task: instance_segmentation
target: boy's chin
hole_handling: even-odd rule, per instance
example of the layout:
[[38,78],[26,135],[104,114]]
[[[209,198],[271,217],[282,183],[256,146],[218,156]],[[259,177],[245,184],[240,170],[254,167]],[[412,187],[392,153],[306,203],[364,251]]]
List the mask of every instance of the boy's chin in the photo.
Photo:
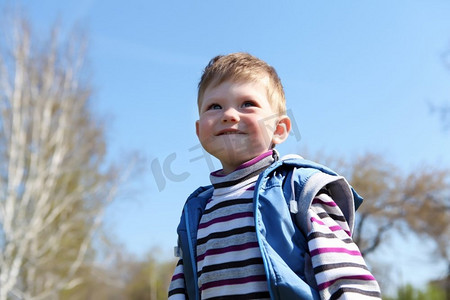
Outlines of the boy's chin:
[[229,139],[226,143],[219,143],[203,144],[204,149],[209,153],[220,161],[229,162],[242,163],[252,159],[269,150],[270,146],[265,147],[265,145],[252,143],[250,140],[233,140]]
[[246,162],[256,157],[265,152],[266,151],[236,151],[235,149],[231,149],[231,150],[221,153],[220,157],[216,157],[221,161],[224,161],[233,163],[237,164],[241,164]]

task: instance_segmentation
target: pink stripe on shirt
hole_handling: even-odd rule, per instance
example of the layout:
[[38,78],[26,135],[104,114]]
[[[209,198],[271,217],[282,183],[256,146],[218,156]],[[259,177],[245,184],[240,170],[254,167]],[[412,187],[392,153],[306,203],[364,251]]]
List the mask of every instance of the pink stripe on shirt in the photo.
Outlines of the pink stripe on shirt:
[[[332,231],[334,232],[342,230],[346,233],[347,233],[347,235],[351,236],[351,232],[342,228],[342,227],[338,225],[333,225],[335,226],[329,226],[328,228]],[[311,217],[310,220],[312,223],[316,223],[325,226],[327,226],[324,222],[314,217]]]
[[256,163],[269,156],[273,154],[273,149],[262,154],[247,162],[239,166],[236,170],[240,170],[255,164]]
[[236,219],[248,217],[252,217],[253,219],[253,212],[240,212],[242,213],[238,213],[221,217],[216,218],[204,223],[199,224],[199,229],[201,228],[205,228],[211,225],[222,222],[230,221]]
[[201,261],[206,257],[204,256],[220,254],[235,251],[245,250],[250,248],[254,248],[258,247],[258,242],[249,242],[249,243],[238,245],[226,247],[225,248],[211,249],[207,250],[203,255],[198,255],[197,258],[197,262]]
[[171,281],[178,280],[176,279],[184,278],[184,273],[177,273],[179,274],[174,274],[172,277]]
[[322,200],[318,198],[314,198],[312,202],[312,204],[321,204],[326,205],[332,207],[336,207],[337,205],[334,201],[328,202]]

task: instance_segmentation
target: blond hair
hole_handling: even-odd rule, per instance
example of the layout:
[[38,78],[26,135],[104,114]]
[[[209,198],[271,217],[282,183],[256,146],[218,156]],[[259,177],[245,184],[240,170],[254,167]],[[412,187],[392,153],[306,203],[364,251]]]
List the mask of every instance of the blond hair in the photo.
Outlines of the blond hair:
[[285,114],[286,108],[286,104],[284,90],[279,77],[275,69],[262,60],[247,53],[238,52],[226,55],[220,55],[212,58],[204,70],[201,79],[198,85],[198,106],[200,107],[205,90],[210,86],[215,87],[228,80],[235,81],[247,81],[252,82],[261,81],[267,86],[268,99],[272,107],[280,115]]

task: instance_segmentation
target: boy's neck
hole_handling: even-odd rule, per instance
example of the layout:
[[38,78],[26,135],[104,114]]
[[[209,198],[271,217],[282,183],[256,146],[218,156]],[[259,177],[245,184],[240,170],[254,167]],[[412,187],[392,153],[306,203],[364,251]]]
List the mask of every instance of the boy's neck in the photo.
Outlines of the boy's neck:
[[274,149],[271,149],[245,162],[240,163],[232,166],[225,166],[223,163],[223,167],[222,169],[215,172],[213,173],[216,175],[221,176],[225,176],[237,170],[244,168],[249,165],[253,164],[254,162],[271,155],[277,160],[278,156],[278,152]]

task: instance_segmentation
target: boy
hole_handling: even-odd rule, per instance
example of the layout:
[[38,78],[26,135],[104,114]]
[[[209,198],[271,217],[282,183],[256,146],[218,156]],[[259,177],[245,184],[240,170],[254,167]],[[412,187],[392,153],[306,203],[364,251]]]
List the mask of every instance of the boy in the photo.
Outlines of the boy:
[[176,267],[169,290],[169,299],[377,299],[381,298],[378,284],[367,268],[358,248],[351,239],[355,208],[363,201],[343,178],[327,168],[305,160],[298,156],[292,156],[280,160],[274,147],[287,139],[291,126],[290,120],[286,115],[284,91],[276,71],[263,61],[244,52],[214,57],[205,68],[199,84],[198,97],[199,119],[196,123],[196,133],[202,145],[207,152],[219,159],[223,168],[210,174],[211,186],[198,188],[186,201],[178,228],[179,242],[178,253],[181,258]]

